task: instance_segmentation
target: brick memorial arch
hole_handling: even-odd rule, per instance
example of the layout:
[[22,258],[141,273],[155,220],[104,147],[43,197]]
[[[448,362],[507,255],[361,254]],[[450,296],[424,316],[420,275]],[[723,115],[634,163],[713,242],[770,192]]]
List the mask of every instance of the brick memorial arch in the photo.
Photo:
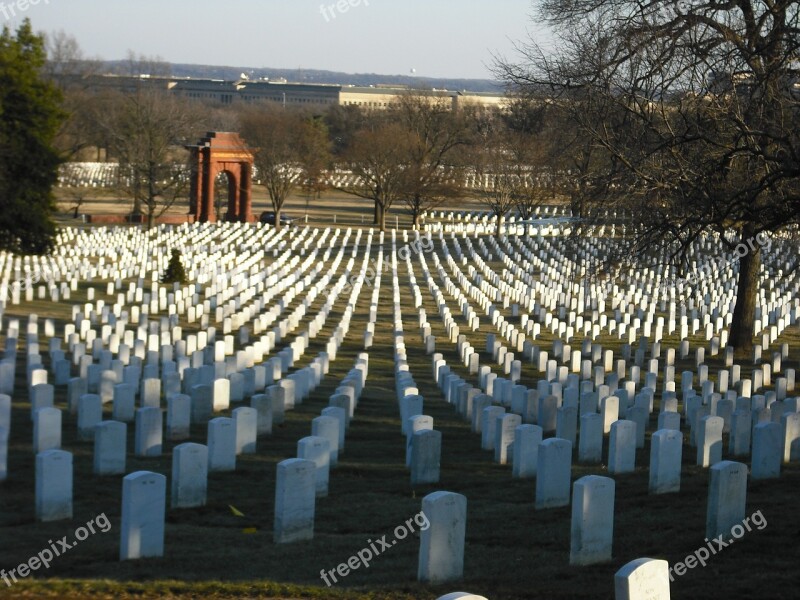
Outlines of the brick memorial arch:
[[224,132],[210,132],[196,145],[186,147],[190,152],[191,179],[190,186],[190,214],[195,222],[217,222],[218,218],[215,211],[214,184],[217,175],[221,173],[227,174],[229,187],[227,214],[227,221],[250,222],[255,221],[252,211],[252,188],[253,154],[238,133]]

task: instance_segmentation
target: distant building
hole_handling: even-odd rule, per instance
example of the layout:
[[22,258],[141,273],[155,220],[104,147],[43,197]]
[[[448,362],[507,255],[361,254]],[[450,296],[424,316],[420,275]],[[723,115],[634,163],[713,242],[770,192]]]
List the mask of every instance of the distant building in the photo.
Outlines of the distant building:
[[[369,87],[345,85],[288,83],[284,81],[254,81],[243,79],[236,81],[140,76],[96,75],[80,81],[83,88],[98,90],[116,90],[128,93],[144,88],[166,90],[182,97],[210,104],[220,105],[269,103],[290,107],[326,108],[332,105],[349,106],[358,106],[366,110],[383,110],[396,103],[400,95],[409,91],[407,86],[378,85]],[[505,95],[480,92],[441,90],[426,90],[433,95],[449,99],[454,110],[470,105],[485,107],[502,107],[506,101]]]

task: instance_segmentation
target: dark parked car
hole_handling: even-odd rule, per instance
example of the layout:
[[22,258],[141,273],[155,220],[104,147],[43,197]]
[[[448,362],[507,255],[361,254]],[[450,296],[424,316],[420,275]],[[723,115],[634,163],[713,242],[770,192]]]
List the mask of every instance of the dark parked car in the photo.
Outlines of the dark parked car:
[[[271,211],[266,211],[261,214],[260,219],[260,223],[265,224],[271,225],[275,226],[275,213]],[[282,226],[292,226],[294,223],[294,219],[284,214],[282,214],[280,218],[280,222]]]

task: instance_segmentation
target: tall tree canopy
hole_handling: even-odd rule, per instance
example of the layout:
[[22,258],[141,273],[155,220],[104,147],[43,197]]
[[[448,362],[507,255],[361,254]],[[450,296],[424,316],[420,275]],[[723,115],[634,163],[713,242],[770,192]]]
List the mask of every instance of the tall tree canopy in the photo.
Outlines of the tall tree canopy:
[[56,230],[52,217],[56,209],[51,190],[57,181],[60,158],[52,143],[65,117],[60,105],[61,96],[57,88],[43,77],[46,55],[43,38],[33,33],[29,20],[24,20],[14,35],[6,26],[0,36],[0,248],[17,253],[30,254],[45,254],[53,247]]
[[[642,253],[658,245],[665,246],[672,265],[687,266],[692,246],[700,236],[717,232],[731,250],[755,237],[794,228],[800,223],[800,51],[799,4],[789,0],[643,0],[542,0],[541,15],[556,32],[555,52],[546,51],[532,42],[519,46],[524,59],[517,64],[500,60],[498,68],[508,82],[526,91],[553,96],[568,111],[583,137],[592,141],[595,151],[592,168],[581,174],[580,188],[593,204],[629,207],[642,224],[625,252]],[[761,262],[760,244],[739,259],[739,278],[730,341],[739,356],[750,353]]]

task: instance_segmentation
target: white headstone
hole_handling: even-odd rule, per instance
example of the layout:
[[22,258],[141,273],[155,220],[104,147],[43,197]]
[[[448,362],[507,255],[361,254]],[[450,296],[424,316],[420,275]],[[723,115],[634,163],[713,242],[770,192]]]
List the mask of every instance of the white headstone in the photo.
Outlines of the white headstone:
[[697,438],[697,460],[696,465],[704,467],[708,467],[722,460],[722,437],[724,424],[724,420],[720,417],[714,416],[706,416],[700,420]]
[[82,440],[91,440],[94,438],[95,426],[102,421],[103,411],[102,402],[100,396],[95,394],[86,394],[80,397],[78,404],[78,437]]
[[636,448],[636,422],[625,420],[619,420],[612,424],[610,433],[609,444],[608,472],[614,474],[620,474],[633,472],[635,468]]
[[271,402],[272,418],[272,425],[279,425],[284,422],[286,407],[286,393],[285,389],[278,385],[271,385],[265,390]]
[[[123,477],[121,530],[120,541],[120,560],[128,560],[151,557],[162,557],[164,552],[164,542],[166,499],[166,477],[160,474],[146,471],[137,471]],[[149,408],[141,410],[159,410]]]
[[116,421],[105,421],[96,425],[94,439],[94,456],[93,471],[95,475],[117,475],[125,473],[126,463],[127,437],[127,424]]
[[36,454],[35,493],[36,518],[40,521],[52,521],[64,519],[71,519],[73,515],[73,457],[71,453],[65,451],[53,449]]
[[136,389],[134,385],[126,383],[121,383],[114,385],[112,403],[113,401],[112,416],[114,420],[128,423],[134,421],[135,417],[135,397]]
[[779,477],[781,464],[783,457],[783,441],[784,434],[782,424],[773,422],[765,422],[754,426],[753,433],[751,476],[753,480],[775,478]]
[[50,407],[37,409],[34,415],[33,446],[33,450],[35,454],[48,450],[61,448],[62,426],[62,414],[61,409]]
[[287,543],[313,539],[315,510],[316,489],[315,476],[317,467],[313,461],[294,458],[281,461],[277,466],[274,530],[274,543]]
[[602,459],[604,419],[602,415],[595,413],[588,413],[581,416],[580,421],[580,430],[578,448],[578,460],[583,463],[596,464],[600,463]]
[[429,525],[420,531],[420,545],[418,571],[418,580],[434,585],[459,580],[463,577],[463,571],[467,510],[467,498],[460,494],[438,490],[424,497],[422,503],[422,511]]
[[212,387],[212,404],[214,413],[227,410],[230,406],[230,381],[225,378],[219,378],[214,380]]
[[513,447],[512,476],[516,478],[528,478],[535,477],[537,472],[539,446],[542,441],[543,435],[542,428],[537,425],[525,424],[516,427]]
[[663,429],[652,433],[651,440],[649,484],[649,492],[653,495],[680,491],[680,483],[683,437],[680,431],[668,429]]
[[191,397],[183,394],[174,394],[167,399],[166,438],[172,441],[181,441],[189,438],[190,434],[191,418]]
[[485,450],[494,450],[495,441],[496,441],[497,418],[501,416],[505,413],[505,408],[501,406],[493,405],[483,409],[481,417],[482,424],[481,427],[481,447]]
[[156,378],[143,379],[141,391],[141,407],[160,407],[161,389],[161,380]]
[[329,416],[320,416],[312,419],[312,436],[322,437],[328,440],[330,451],[330,457],[329,461],[331,467],[336,466],[338,461],[339,439],[339,434],[340,423],[337,418]]
[[338,432],[339,436],[338,453],[340,454],[344,451],[346,422],[346,414],[345,410],[339,407],[329,407],[324,408],[321,412],[321,415],[336,418],[339,422]]
[[495,442],[494,446],[495,456],[495,462],[499,464],[506,464],[508,461],[508,453],[509,447],[514,441],[516,428],[522,424],[521,416],[516,414],[508,413],[495,417]]
[[216,472],[234,471],[236,467],[236,427],[232,418],[218,417],[208,421],[207,443],[208,449],[208,472]]
[[297,444],[297,450],[298,458],[311,461],[315,464],[315,488],[317,497],[326,497],[328,493],[330,465],[330,444],[327,438],[316,436],[308,436],[299,440]]
[[267,394],[256,394],[251,397],[250,402],[251,408],[255,409],[257,413],[256,423],[257,435],[268,435],[272,433],[272,402],[270,398]]
[[411,439],[411,485],[438,483],[440,475],[440,464],[442,435],[440,431],[434,430],[422,430],[414,433]]
[[411,452],[413,435],[418,431],[434,429],[434,420],[431,416],[417,414],[408,418],[408,423],[406,429],[406,466],[410,468],[411,462]]
[[587,565],[609,561],[612,557],[615,493],[615,482],[611,478],[593,475],[587,475],[575,481],[573,488],[571,531],[570,565]]
[[171,491],[171,508],[188,508],[204,506],[207,500],[208,452],[207,446],[195,443],[182,443],[173,449]]
[[141,457],[153,457],[160,456],[162,452],[163,436],[163,422],[161,409],[153,407],[139,408],[136,412],[135,429],[135,455]]
[[536,483],[535,509],[541,509],[568,505],[570,497],[570,487],[572,446],[568,441],[557,438],[550,438],[542,442],[539,447]]
[[257,428],[258,413],[256,409],[249,407],[240,407],[232,411],[232,415],[235,427],[235,447],[237,455],[244,454],[252,454],[256,452]]
[[727,540],[733,526],[741,523],[745,517],[747,481],[747,468],[745,464],[724,460],[710,467],[710,482],[708,496],[706,527],[706,537],[710,540],[722,536]]
[[623,566],[615,575],[615,600],[670,600],[670,583],[669,566],[666,560],[641,558],[632,561]]
[[787,413],[782,416],[782,421],[784,433],[783,456],[783,462],[786,463],[800,461],[800,413],[795,412]]

